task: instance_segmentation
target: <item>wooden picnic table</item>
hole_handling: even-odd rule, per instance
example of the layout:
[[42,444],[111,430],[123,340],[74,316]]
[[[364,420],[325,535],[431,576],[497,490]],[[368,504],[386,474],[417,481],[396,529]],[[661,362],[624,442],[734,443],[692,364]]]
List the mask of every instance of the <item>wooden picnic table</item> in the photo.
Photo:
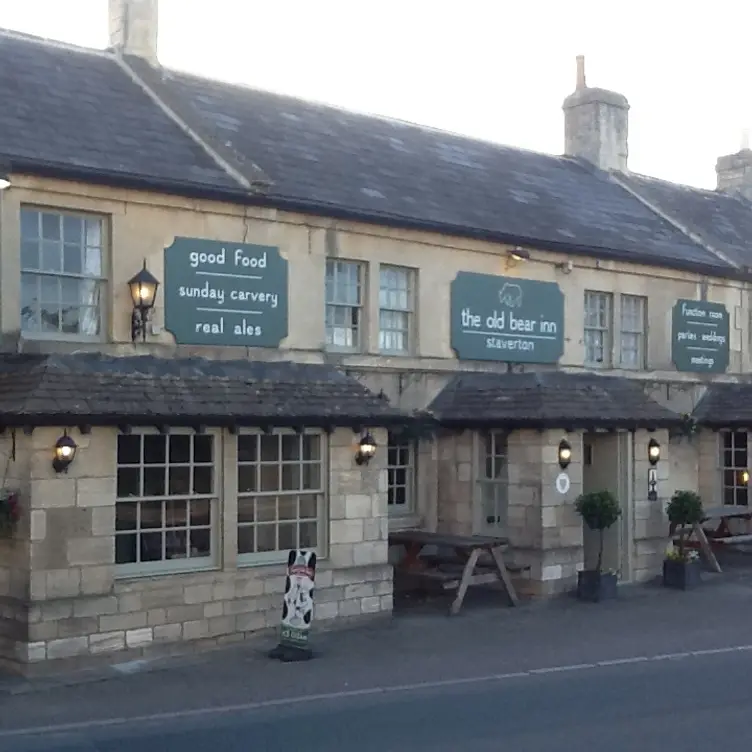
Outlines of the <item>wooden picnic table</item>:
[[[423,585],[437,586],[444,590],[458,590],[450,609],[452,616],[459,612],[469,586],[502,582],[512,606],[518,605],[518,597],[502,555],[510,548],[507,538],[471,535],[464,536],[409,529],[389,533],[389,544],[405,546],[406,554],[395,566],[396,579],[418,582]],[[420,555],[427,545],[454,551],[454,557],[447,558],[440,555]],[[478,562],[484,554],[489,554],[491,561],[490,566]]]
[[[689,532],[689,537],[693,536],[698,540],[699,547],[712,569],[717,572],[721,572],[722,570],[713,549],[713,545],[731,545],[752,542],[752,509],[744,505],[721,505],[714,507],[705,508],[702,522],[691,526],[691,530],[681,529],[685,532]],[[728,527],[728,522],[733,519],[742,519],[746,521],[746,534],[733,534]],[[680,531],[675,524],[671,524],[669,534],[672,539]],[[709,531],[705,531],[705,525],[710,522],[717,522],[716,529]]]

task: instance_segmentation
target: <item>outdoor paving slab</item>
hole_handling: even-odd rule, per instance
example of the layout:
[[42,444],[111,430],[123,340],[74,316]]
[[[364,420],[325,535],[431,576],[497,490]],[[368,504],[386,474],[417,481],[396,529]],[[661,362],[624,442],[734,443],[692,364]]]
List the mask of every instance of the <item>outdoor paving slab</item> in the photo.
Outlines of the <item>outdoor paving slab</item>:
[[694,592],[671,591],[654,584],[622,587],[618,600],[589,605],[568,597],[524,604],[518,608],[502,606],[469,608],[453,618],[443,610],[408,612],[369,627],[315,634],[316,659],[305,664],[280,664],[265,655],[274,642],[268,638],[251,640],[220,649],[115,665],[43,679],[11,679],[0,682],[0,729],[7,724],[57,722],[62,718],[96,717],[113,711],[131,714],[180,710],[184,708],[272,700],[280,698],[472,677],[603,660],[627,659],[642,655],[715,648],[752,642],[747,626],[752,618],[752,575],[711,576]]

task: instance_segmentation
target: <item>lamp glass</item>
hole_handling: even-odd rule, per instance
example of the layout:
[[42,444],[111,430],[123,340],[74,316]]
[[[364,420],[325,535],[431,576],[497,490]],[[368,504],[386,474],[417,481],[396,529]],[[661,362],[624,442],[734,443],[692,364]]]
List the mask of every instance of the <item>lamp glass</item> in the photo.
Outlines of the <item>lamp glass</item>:
[[7,189],[11,187],[11,183],[7,175],[0,173],[0,191]]
[[55,460],[66,465],[71,463],[74,459],[77,448],[76,442],[66,433],[57,440],[54,451]]
[[57,453],[60,459],[67,459],[71,457],[74,453],[74,448],[67,444],[63,444],[57,448]]
[[651,439],[648,446],[648,458],[652,463],[656,463],[660,458],[660,446],[656,440]]
[[153,308],[156,298],[159,282],[148,270],[144,261],[144,266],[128,283],[130,293],[134,308],[145,310]]
[[374,440],[369,434],[360,440],[359,446],[359,450],[362,456],[370,458],[374,456],[377,448]]

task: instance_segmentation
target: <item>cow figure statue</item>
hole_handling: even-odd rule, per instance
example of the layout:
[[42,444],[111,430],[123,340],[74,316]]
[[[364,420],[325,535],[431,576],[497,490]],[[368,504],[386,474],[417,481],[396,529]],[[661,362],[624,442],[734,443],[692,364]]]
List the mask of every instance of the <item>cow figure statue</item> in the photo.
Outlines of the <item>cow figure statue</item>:
[[301,550],[291,550],[288,557],[287,573],[283,602],[282,619],[279,644],[270,652],[269,657],[284,661],[297,661],[310,659],[313,655],[309,645],[309,633],[313,615],[313,602],[316,562],[316,552]]

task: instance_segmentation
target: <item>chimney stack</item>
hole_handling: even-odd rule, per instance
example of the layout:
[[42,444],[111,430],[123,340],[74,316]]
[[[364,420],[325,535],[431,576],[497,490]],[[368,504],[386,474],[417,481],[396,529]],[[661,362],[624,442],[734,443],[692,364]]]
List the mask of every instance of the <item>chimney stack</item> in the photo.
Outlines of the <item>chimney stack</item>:
[[110,45],[118,55],[130,55],[141,58],[153,65],[158,65],[157,51],[158,31],[158,0],[109,0],[109,23]]
[[584,56],[580,55],[576,59],[577,70],[575,91],[564,100],[563,107],[565,118],[565,155],[583,159],[602,169],[627,172],[628,146],[628,101],[623,95],[603,89],[587,87],[586,81]]
[[736,154],[719,157],[716,164],[717,184],[717,190],[733,195],[742,196],[748,200],[752,201],[752,153],[749,142],[749,130],[743,130],[740,150]]

